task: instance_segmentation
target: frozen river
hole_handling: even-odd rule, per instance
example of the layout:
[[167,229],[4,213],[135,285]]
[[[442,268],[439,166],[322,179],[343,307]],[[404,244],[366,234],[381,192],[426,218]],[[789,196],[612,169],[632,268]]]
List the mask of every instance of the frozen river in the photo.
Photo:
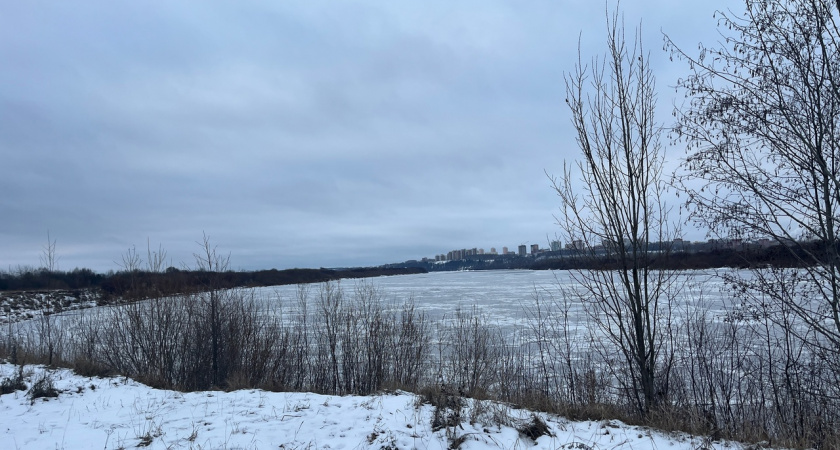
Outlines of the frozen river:
[[[552,300],[559,300],[561,296],[560,286],[573,289],[575,282],[569,271],[498,270],[493,271],[436,272],[423,274],[393,276],[340,281],[340,285],[347,298],[352,298],[353,291],[358,284],[368,284],[377,288],[385,302],[393,302],[399,305],[412,298],[417,310],[425,312],[430,319],[437,319],[454,314],[457,308],[468,311],[474,307],[490,321],[503,326],[521,326],[527,319],[527,311],[535,307],[538,295],[543,305],[549,305]],[[721,315],[728,300],[722,282],[713,271],[687,271],[678,274],[678,282],[683,286],[675,306],[679,312],[686,313],[699,308],[708,311],[712,317]],[[257,290],[258,296],[282,307],[284,311],[294,311],[299,288],[295,285],[261,288]],[[570,314],[573,318],[584,313],[577,299],[572,299]],[[316,301],[321,284],[308,285],[310,303]]]
[[[526,325],[530,311],[534,311],[538,297],[543,308],[549,309],[562,299],[561,288],[574,289],[576,284],[570,271],[497,270],[486,271],[439,272],[359,279],[347,279],[333,283],[341,288],[347,301],[352,301],[355,289],[361,286],[372,286],[377,290],[387,308],[393,306],[398,308],[410,301],[432,321],[453,316],[459,308],[463,311],[476,311],[490,322],[510,330]],[[732,303],[721,279],[712,271],[685,271],[676,276],[681,289],[674,306],[675,317],[685,316],[698,309],[707,312],[709,318],[720,318]],[[299,289],[306,289],[310,313],[316,308],[320,291],[325,287],[321,284],[273,286],[254,289],[255,298],[262,303],[267,311],[277,311],[278,306],[284,315],[295,314],[298,306]],[[571,324],[587,322],[580,300],[572,296],[567,305]],[[82,311],[66,311],[52,316],[58,320],[95,313],[105,307],[95,307]],[[24,320],[14,327],[18,328],[32,321]]]

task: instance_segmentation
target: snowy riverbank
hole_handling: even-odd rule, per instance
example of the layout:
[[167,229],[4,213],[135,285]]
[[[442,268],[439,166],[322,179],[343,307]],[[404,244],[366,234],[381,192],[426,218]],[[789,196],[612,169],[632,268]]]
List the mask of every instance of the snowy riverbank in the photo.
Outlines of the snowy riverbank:
[[[151,449],[281,448],[380,449],[445,449],[457,443],[461,449],[503,448],[568,449],[738,449],[741,445],[722,442],[711,443],[703,438],[657,432],[643,427],[629,426],[616,421],[595,421],[572,422],[552,415],[536,413],[550,433],[534,440],[524,432],[534,420],[534,413],[497,403],[465,401],[458,426],[433,429],[434,407],[421,401],[417,395],[402,392],[365,396],[327,396],[308,393],[277,393],[254,390],[185,393],[153,389],[126,378],[90,378],[78,376],[66,369],[48,370],[38,366],[27,366],[24,371],[27,389],[47,373],[58,392],[58,397],[31,399],[26,390],[0,395],[0,440],[10,449],[62,449],[102,448],[109,449],[144,447]],[[0,379],[14,379],[17,368],[9,364],[0,364]]]

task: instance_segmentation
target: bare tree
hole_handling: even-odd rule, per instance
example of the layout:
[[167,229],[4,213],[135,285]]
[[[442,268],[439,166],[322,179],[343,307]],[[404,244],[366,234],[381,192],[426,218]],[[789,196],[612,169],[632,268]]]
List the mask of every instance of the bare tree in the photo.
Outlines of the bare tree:
[[678,109],[674,137],[687,144],[685,171],[680,178],[695,220],[718,236],[731,239],[768,239],[780,253],[796,262],[792,268],[772,268],[753,263],[751,270],[725,274],[735,296],[766,325],[758,330],[766,350],[758,356],[764,378],[759,386],[768,393],[762,403],[769,416],[764,422],[796,439],[827,447],[826,439],[836,439],[840,414],[840,391],[836,382],[840,375],[840,176],[840,2],[821,0],[745,0],[743,13],[716,12],[723,40],[712,47],[700,46],[698,55],[690,55],[665,38],[674,56],[687,62],[691,72],[677,84],[686,94],[687,102]]
[[213,386],[220,386],[225,381],[221,377],[222,370],[219,365],[221,352],[221,348],[225,343],[221,341],[222,335],[221,325],[222,321],[222,296],[220,278],[220,273],[228,270],[230,255],[218,255],[216,246],[212,245],[209,237],[204,232],[202,241],[196,243],[200,246],[199,252],[193,254],[197,270],[207,272],[207,282],[206,303],[209,310],[209,320],[211,340],[211,346],[212,382]]
[[56,255],[56,240],[51,239],[49,231],[47,233],[47,244],[42,248],[42,252],[40,259],[43,269],[50,273],[55,272],[58,268],[58,259]]
[[147,237],[147,271],[155,273],[160,273],[164,271],[166,262],[167,253],[160,244],[157,251],[151,250],[150,241]]
[[[686,170],[682,180],[695,219],[721,237],[742,239],[769,239],[797,261],[803,269],[777,270],[754,269],[748,276],[732,275],[730,279],[748,300],[752,300],[789,333],[807,341],[815,353],[825,355],[824,361],[838,370],[840,351],[840,29],[840,2],[821,0],[745,0],[742,16],[731,12],[716,12],[724,40],[715,47],[700,46],[698,56],[689,55],[666,38],[674,56],[689,62],[690,75],[678,83],[689,100],[678,110],[675,137],[687,144]],[[796,322],[787,321],[788,313],[794,313]]]
[[[48,302],[44,302],[42,306],[41,316],[37,322],[39,339],[41,344],[41,350],[46,359],[48,365],[52,365],[56,351],[56,347],[61,344],[60,334],[55,331],[55,318],[51,315],[55,312]],[[50,274],[58,270],[58,259],[56,255],[56,241],[51,238],[49,230],[47,233],[47,243],[42,249],[42,253],[40,260],[43,270]],[[50,276],[48,282],[48,286],[52,288],[57,286],[57,281]]]
[[212,272],[225,272],[229,267],[230,255],[222,255],[217,252],[217,247],[211,244],[210,237],[203,233],[202,240],[195,243],[201,247],[199,251],[193,254],[196,264],[196,269],[201,271]]
[[616,12],[607,16],[607,52],[604,57],[592,59],[591,66],[578,62],[574,73],[565,75],[567,99],[583,158],[574,166],[581,179],[576,180],[571,166],[565,165],[561,179],[552,177],[553,186],[561,201],[562,214],[558,218],[562,236],[570,243],[571,256],[595,270],[576,270],[571,274],[581,289],[565,289],[563,293],[585,302],[591,319],[620,354],[621,366],[611,365],[615,377],[639,414],[646,415],[667,395],[669,315],[675,287],[674,272],[656,269],[656,265],[667,255],[677,231],[668,222],[668,210],[663,199],[665,186],[662,180],[663,152],[659,140],[661,129],[654,119],[656,103],[655,81],[637,28],[632,46],[628,48],[621,16]]
[[131,246],[121,257],[121,262],[116,263],[126,272],[131,273],[138,272],[142,265],[142,260],[137,252],[135,247]]

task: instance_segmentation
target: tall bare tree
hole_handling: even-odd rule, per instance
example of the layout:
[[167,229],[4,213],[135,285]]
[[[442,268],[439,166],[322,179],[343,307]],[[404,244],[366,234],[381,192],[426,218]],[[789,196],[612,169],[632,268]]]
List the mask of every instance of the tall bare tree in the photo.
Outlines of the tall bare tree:
[[816,354],[822,354],[840,375],[840,213],[840,26],[840,1],[814,0],[744,0],[744,13],[716,12],[723,40],[714,47],[700,46],[698,55],[690,55],[665,38],[674,56],[688,62],[691,74],[677,84],[686,93],[687,103],[677,110],[675,137],[687,144],[686,170],[682,179],[695,220],[720,236],[740,239],[769,238],[805,269],[773,270],[757,268],[747,276],[732,275],[730,281],[743,288],[739,290],[789,333],[807,343]]
[[201,248],[197,253],[193,254],[196,264],[196,269],[206,273],[206,303],[209,315],[208,319],[210,327],[212,384],[217,387],[226,382],[221,375],[224,371],[220,364],[222,351],[225,344],[222,340],[222,332],[221,327],[222,321],[223,295],[221,283],[222,272],[227,271],[229,267],[230,255],[224,255],[217,253],[217,247],[211,244],[210,237],[203,233],[202,240],[195,243]]
[[56,240],[52,239],[48,230],[47,235],[47,244],[42,249],[42,253],[40,257],[40,261],[43,269],[50,273],[58,270],[58,258],[56,255]]
[[164,271],[166,261],[167,253],[160,243],[157,251],[152,251],[149,238],[147,238],[147,271],[154,273],[160,273]]
[[595,270],[576,270],[572,275],[581,289],[564,292],[583,301],[598,328],[618,350],[624,363],[613,367],[616,378],[639,413],[646,416],[666,396],[670,354],[667,343],[670,309],[675,287],[673,272],[657,269],[656,265],[668,252],[676,231],[669,224],[663,195],[666,187],[662,180],[663,152],[659,139],[661,128],[654,118],[656,105],[655,80],[638,29],[628,48],[621,16],[616,12],[607,16],[607,53],[586,65],[579,61],[574,72],[565,75],[567,99],[582,156],[575,166],[566,165],[561,179],[552,178],[553,185],[561,201],[562,212],[558,219],[564,239],[568,241],[574,257]]

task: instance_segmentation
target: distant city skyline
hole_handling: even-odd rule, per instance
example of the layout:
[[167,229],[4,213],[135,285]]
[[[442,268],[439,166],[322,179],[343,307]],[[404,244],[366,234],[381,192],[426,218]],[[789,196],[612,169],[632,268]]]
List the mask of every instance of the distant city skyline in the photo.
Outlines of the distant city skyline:
[[[534,256],[551,252],[558,252],[588,248],[582,240],[564,242],[558,239],[549,242],[549,247],[544,248],[537,244],[526,245],[522,244],[516,247],[516,251],[509,250],[508,247],[503,247],[502,253],[497,253],[494,246],[489,253],[485,253],[483,248],[477,247],[450,250],[446,253],[435,254],[431,257],[424,256],[419,260],[440,261],[450,261],[466,259],[475,256],[497,255]],[[670,244],[670,248],[676,251],[693,250],[726,249],[736,249],[747,244],[759,248],[768,248],[780,243],[768,238],[748,239],[717,239],[713,238],[702,240],[695,240],[679,238],[663,242]],[[592,248],[602,248],[607,246],[606,241],[592,246]]]

